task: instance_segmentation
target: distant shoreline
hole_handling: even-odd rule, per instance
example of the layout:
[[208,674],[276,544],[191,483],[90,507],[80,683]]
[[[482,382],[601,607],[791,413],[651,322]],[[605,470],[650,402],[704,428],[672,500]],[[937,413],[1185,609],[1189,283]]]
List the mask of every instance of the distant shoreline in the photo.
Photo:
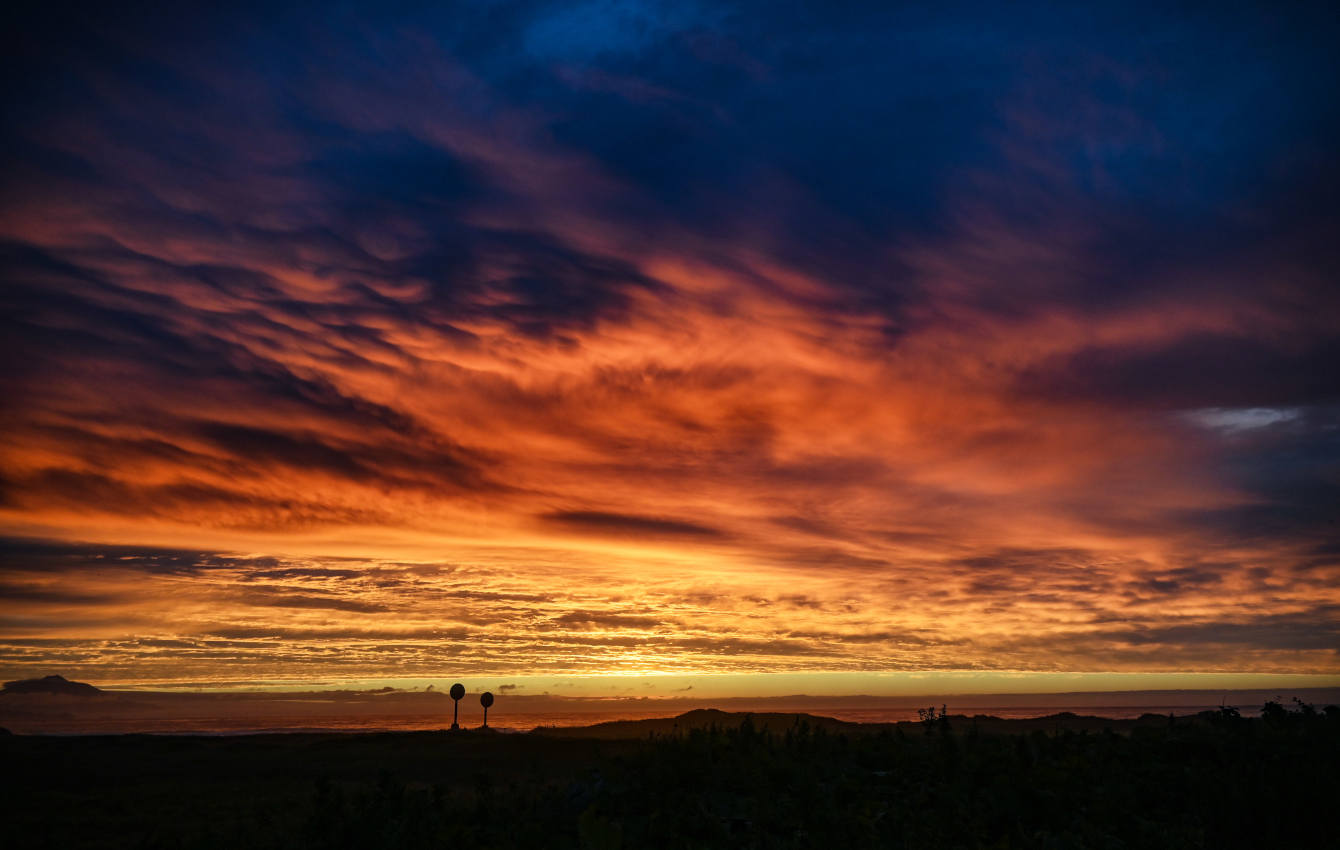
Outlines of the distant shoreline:
[[[709,728],[737,728],[746,721],[776,734],[797,727],[860,736],[900,730],[905,732],[918,730],[928,725],[925,720],[911,719],[865,722],[803,712],[762,712],[697,709],[679,714],[629,719],[610,719],[577,725],[537,725],[528,727],[468,727],[453,731],[444,724],[435,727],[411,728],[309,725],[305,726],[219,729],[99,729],[73,730],[6,728],[10,735],[26,737],[94,738],[115,737],[180,737],[201,738],[279,736],[408,736],[441,734],[451,736],[490,734],[570,738],[636,740],[653,735],[668,735]],[[1015,734],[1036,731],[1073,732],[1110,731],[1124,733],[1137,728],[1165,727],[1169,724],[1203,722],[1217,714],[1211,709],[1185,713],[1148,711],[1134,717],[1114,717],[1063,710],[1029,717],[1005,717],[983,713],[948,713],[941,722],[950,730],[998,734]],[[1260,711],[1241,712],[1243,717],[1255,717]]]

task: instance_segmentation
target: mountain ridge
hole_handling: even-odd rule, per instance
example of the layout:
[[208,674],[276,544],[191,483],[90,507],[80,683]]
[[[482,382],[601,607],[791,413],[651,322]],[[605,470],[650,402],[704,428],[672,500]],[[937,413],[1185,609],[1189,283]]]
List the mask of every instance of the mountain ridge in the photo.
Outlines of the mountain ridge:
[[97,696],[107,693],[101,689],[87,683],[72,681],[57,674],[43,677],[6,682],[0,691],[0,695],[15,694],[53,694],[79,696]]

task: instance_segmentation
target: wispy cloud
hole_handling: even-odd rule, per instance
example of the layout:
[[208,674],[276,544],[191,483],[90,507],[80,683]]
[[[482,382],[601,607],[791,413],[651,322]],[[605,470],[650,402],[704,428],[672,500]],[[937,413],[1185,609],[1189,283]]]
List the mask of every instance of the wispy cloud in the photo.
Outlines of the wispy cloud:
[[[1334,192],[1335,123],[1314,80],[1336,60],[1305,37],[1318,22],[1236,10],[1209,35],[1195,18],[1159,11],[1150,25],[1177,38],[1148,41],[1071,20],[984,18],[972,39],[947,17],[889,10],[867,20],[635,7],[607,16],[599,3],[583,11],[500,9],[487,22],[344,11],[321,23],[282,13],[260,28],[223,16],[195,23],[93,18],[98,38],[34,15],[34,45],[12,60],[35,86],[2,125],[10,165],[1,199],[0,523],[10,536],[0,568],[0,666],[183,678],[310,670],[315,675],[473,671],[1030,669],[1340,671],[1325,612],[1340,600],[1334,518],[1340,510]],[[593,14],[605,23],[573,43],[560,36]]]

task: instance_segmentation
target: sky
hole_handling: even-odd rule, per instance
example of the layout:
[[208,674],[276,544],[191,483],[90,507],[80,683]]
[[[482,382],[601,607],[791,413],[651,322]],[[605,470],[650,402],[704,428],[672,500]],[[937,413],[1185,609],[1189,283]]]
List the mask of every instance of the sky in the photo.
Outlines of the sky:
[[105,685],[228,687],[480,679],[578,693],[758,693],[1143,688],[1340,682],[1340,189],[1337,18],[1321,4],[654,3],[232,4],[224,11],[139,4],[27,9],[5,33],[0,233],[0,676],[60,674]]

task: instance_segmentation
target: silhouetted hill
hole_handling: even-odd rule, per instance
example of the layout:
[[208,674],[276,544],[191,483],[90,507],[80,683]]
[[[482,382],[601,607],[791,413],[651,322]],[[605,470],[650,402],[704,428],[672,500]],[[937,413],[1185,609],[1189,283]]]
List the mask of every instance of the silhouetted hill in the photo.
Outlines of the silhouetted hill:
[[106,693],[100,689],[90,684],[70,681],[59,675],[50,675],[40,678],[13,681],[5,683],[0,695],[11,694],[52,694],[82,696],[93,696]]
[[660,736],[681,734],[696,729],[737,729],[747,721],[757,729],[779,734],[803,726],[816,730],[855,732],[872,724],[855,723],[801,713],[781,713],[727,712],[714,709],[698,709],[673,717],[636,720],[622,720],[605,722],[583,727],[538,727],[532,734],[557,737],[617,739],[641,739],[653,734]]
[[[821,731],[857,735],[867,735],[900,728],[908,731],[924,728],[923,721],[903,721],[883,723],[858,723],[805,713],[759,712],[731,712],[712,709],[698,709],[673,717],[635,720],[619,720],[578,727],[537,727],[531,734],[553,737],[616,740],[639,740],[654,735],[659,737],[683,735],[698,729],[737,729],[747,722],[756,730],[780,735],[792,730]],[[1111,731],[1125,732],[1138,727],[1165,726],[1170,722],[1167,715],[1147,714],[1137,719],[1114,719],[1073,713],[1068,711],[1035,718],[1001,718],[988,715],[949,715],[946,719],[951,729],[964,732],[973,730],[998,734],[1025,734],[1036,731],[1052,732]]]

